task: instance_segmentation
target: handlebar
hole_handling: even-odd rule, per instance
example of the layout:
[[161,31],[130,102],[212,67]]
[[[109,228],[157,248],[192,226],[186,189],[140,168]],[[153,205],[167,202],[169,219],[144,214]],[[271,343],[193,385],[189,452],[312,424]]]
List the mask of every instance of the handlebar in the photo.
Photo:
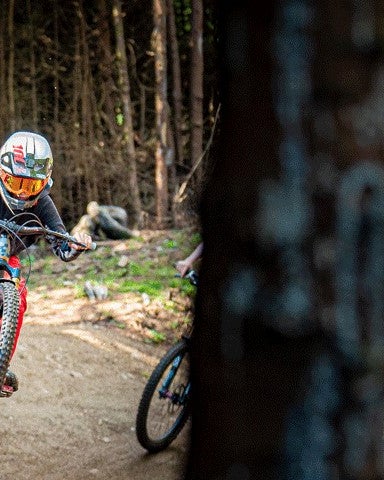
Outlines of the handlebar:
[[[24,225],[20,225],[10,220],[0,220],[0,233],[2,229],[7,232],[11,232],[17,235],[32,235],[53,236],[60,239],[64,240],[69,243],[73,243],[82,247],[88,249],[85,244],[77,240],[72,236],[67,233],[59,232],[50,229],[41,225],[36,225],[30,226]],[[97,245],[95,242],[92,242],[90,250],[95,250]]]
[[179,274],[176,274],[175,276],[180,278],[184,278],[189,280],[192,285],[197,286],[198,284],[198,273],[194,270],[189,270],[183,277]]

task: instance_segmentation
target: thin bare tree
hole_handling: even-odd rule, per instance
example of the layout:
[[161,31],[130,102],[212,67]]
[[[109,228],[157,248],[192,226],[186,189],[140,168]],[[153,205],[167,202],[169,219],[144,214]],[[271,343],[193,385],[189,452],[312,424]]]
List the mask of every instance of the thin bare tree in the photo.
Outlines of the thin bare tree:
[[[101,147],[105,150],[110,149],[114,149],[114,160],[107,172],[105,172],[104,184],[105,188],[104,193],[106,203],[115,203],[125,207],[129,202],[130,196],[124,187],[125,180],[121,173],[124,169],[124,162],[121,148],[114,148],[114,145],[121,144],[121,140],[122,134],[121,129],[116,122],[116,110],[119,104],[119,96],[117,86],[114,77],[114,54],[111,40],[110,23],[109,25],[110,13],[107,7],[106,0],[97,0],[99,18],[97,24],[99,34],[98,39],[98,58],[97,69],[101,80],[99,88],[98,113],[104,126],[104,138],[105,144]],[[118,184],[116,182],[121,183],[121,188],[116,188]]]
[[177,33],[173,0],[167,0],[168,18],[168,26],[167,24],[170,51],[172,79],[173,113],[173,129],[176,154],[176,160],[179,164],[183,164],[183,114],[182,89],[180,60],[179,47],[177,37]]
[[[203,71],[204,67],[203,50],[203,7],[202,0],[192,0],[192,31],[191,70],[190,76],[191,80],[191,97],[190,101],[191,129],[191,162],[193,166],[201,156],[203,149]],[[196,172],[200,182],[202,177],[202,166]]]
[[36,73],[35,43],[34,35],[34,31],[33,18],[31,6],[31,1],[27,0],[26,4],[29,21],[29,39],[30,61],[30,81],[31,89],[30,98],[31,102],[32,116],[31,124],[33,129],[38,130],[38,105],[37,96]]
[[0,96],[0,138],[2,139],[5,133],[7,113],[8,106],[7,99],[7,88],[6,67],[5,46],[5,42],[4,38],[6,30],[5,25],[5,18],[2,16],[0,16],[0,91],[3,92]]
[[136,226],[142,225],[142,211],[136,164],[136,155],[134,141],[134,135],[132,115],[132,108],[130,92],[130,82],[128,74],[128,63],[125,43],[124,28],[122,19],[121,0],[113,0],[112,17],[113,21],[116,45],[116,54],[118,78],[118,84],[121,96],[123,120],[123,128],[122,147],[125,151],[128,170],[127,187],[129,191],[131,199],[131,213],[134,218]]
[[14,72],[15,56],[14,33],[14,0],[9,0],[8,17],[8,43],[9,47],[8,66],[7,70],[8,72],[7,82],[8,84],[8,103],[9,121],[11,130],[14,130],[16,125],[15,110],[14,85]]
[[153,5],[154,28],[152,38],[153,47],[155,58],[155,103],[156,125],[155,167],[156,208],[157,223],[159,228],[163,228],[167,224],[169,199],[168,192],[168,176],[167,161],[166,157],[168,152],[167,143],[168,138],[167,134],[168,124],[167,91],[167,63],[166,40],[166,30],[167,26],[166,17],[166,4],[165,0],[154,0]]

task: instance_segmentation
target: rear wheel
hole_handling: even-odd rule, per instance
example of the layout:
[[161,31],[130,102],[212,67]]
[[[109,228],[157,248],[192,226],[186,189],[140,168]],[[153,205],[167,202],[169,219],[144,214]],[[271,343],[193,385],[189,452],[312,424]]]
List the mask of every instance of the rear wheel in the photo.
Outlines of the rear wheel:
[[1,317],[0,340],[0,390],[5,382],[5,378],[10,362],[15,339],[17,325],[18,321],[19,305],[19,294],[15,285],[11,282],[0,282],[0,308],[2,319]]
[[176,344],[166,353],[152,373],[144,389],[138,409],[136,420],[136,433],[138,441],[148,452],[153,453],[163,450],[176,438],[184,426],[189,416],[190,398],[190,384],[189,379],[190,365],[187,340],[183,339]]

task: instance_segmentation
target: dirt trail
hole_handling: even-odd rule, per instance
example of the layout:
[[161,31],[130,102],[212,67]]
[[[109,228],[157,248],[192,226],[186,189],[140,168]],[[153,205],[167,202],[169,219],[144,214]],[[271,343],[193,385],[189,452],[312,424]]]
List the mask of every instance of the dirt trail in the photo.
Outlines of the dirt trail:
[[[149,479],[178,480],[182,478],[182,472],[187,453],[187,430],[165,451],[153,456],[148,455],[137,442],[134,427],[137,405],[148,374],[162,351],[160,347],[137,341],[123,334],[119,329],[84,321],[84,310],[91,307],[83,300],[68,302],[65,291],[56,291],[36,302],[39,293],[29,292],[29,306],[17,351],[12,363],[12,368],[19,376],[20,388],[10,399],[0,399],[3,430],[1,441],[1,480],[145,480]],[[57,314],[61,307],[62,314]]]

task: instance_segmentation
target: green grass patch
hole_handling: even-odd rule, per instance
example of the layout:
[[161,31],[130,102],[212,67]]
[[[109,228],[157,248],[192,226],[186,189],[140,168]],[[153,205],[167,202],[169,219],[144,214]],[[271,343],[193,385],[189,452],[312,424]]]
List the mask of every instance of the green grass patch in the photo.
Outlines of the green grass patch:
[[178,247],[178,244],[176,240],[174,239],[167,239],[163,241],[163,247],[167,249],[174,249]]
[[149,331],[150,341],[157,344],[164,342],[166,339],[166,338],[165,334],[154,329],[153,329]]
[[[85,296],[84,289],[85,282],[90,281],[107,286],[110,298],[115,294],[128,293],[146,294],[153,298],[160,299],[166,309],[173,310],[177,308],[169,299],[169,292],[170,288],[176,289],[186,296],[194,296],[196,289],[188,281],[175,277],[176,271],[173,265],[177,259],[181,259],[191,252],[201,240],[200,235],[181,230],[168,231],[163,237],[151,239],[147,241],[140,237],[124,242],[124,249],[119,253],[114,244],[100,246],[95,251],[84,254],[69,264],[63,263],[49,251],[42,257],[43,251],[31,254],[32,263],[29,283],[30,287],[39,286],[44,282],[51,288],[59,288],[66,284],[72,283],[76,298],[81,298]],[[28,258],[23,254],[21,260],[23,267],[22,273],[26,274],[30,265]],[[119,263],[123,255],[128,255],[128,263],[120,268]]]
[[134,292],[142,294],[145,293],[151,297],[157,297],[161,295],[165,287],[163,283],[157,280],[149,279],[146,280],[142,279],[133,280],[131,279],[127,279],[122,281],[118,288],[119,293],[123,293]]
[[162,304],[164,309],[171,312],[177,312],[179,309],[178,305],[173,301],[171,300],[165,300]]
[[76,299],[81,298],[83,298],[87,296],[85,292],[83,283],[79,284],[77,282],[74,287],[74,295]]

